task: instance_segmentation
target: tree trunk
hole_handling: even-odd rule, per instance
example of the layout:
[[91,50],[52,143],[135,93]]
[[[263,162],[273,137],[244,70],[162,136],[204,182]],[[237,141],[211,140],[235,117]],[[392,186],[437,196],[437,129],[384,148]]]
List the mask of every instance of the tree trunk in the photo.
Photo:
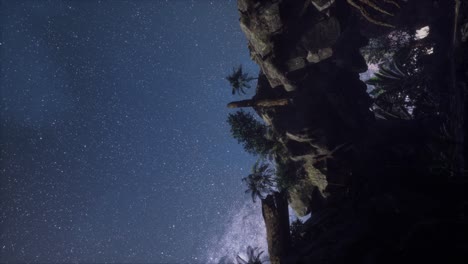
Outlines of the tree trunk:
[[282,192],[280,193],[274,193],[273,195],[269,195],[264,199],[261,200],[262,204],[262,213],[265,223],[267,235],[268,251],[270,258],[270,264],[281,264],[283,259],[287,256],[289,245],[289,239],[290,235],[289,226],[289,214],[286,193]]
[[283,257],[287,256],[289,251],[290,241],[290,232],[289,213],[287,195],[288,194],[284,191],[280,192],[274,192],[276,207],[278,213],[280,232],[281,239],[283,247]]
[[262,204],[262,214],[264,219],[266,230],[267,237],[268,251],[270,259],[270,264],[280,264],[281,262],[282,248],[280,236],[280,225],[278,216],[275,204],[274,196],[268,195],[266,198],[261,200]]
[[269,107],[284,106],[289,104],[289,99],[285,98],[282,98],[278,99],[264,99],[256,100],[252,99],[248,100],[236,101],[232,102],[227,105],[228,108],[232,108],[253,107]]

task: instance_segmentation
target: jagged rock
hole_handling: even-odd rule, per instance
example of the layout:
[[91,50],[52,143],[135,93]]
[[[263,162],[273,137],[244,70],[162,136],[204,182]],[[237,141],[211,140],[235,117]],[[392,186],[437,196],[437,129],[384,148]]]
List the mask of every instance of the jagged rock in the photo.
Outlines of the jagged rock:
[[310,0],[314,6],[317,10],[322,12],[323,11],[328,8],[333,4],[335,3],[335,0]]
[[286,91],[290,92],[296,90],[296,86],[288,79],[286,77],[285,72],[280,69],[278,65],[274,62],[273,58],[269,57],[269,58],[263,61],[260,65],[260,66],[262,70],[268,78],[268,79],[270,83],[273,88],[279,87],[283,87]]
[[297,162],[303,162],[308,159],[312,159],[315,155],[311,154],[306,154],[302,155],[294,155],[296,156],[291,155],[290,158],[292,161]]
[[279,6],[283,1],[279,0],[260,3],[255,1],[247,0],[238,0],[238,7],[241,14],[240,23],[241,28],[248,40],[252,58],[258,63],[273,88],[281,86],[285,88],[288,92],[295,90],[295,86],[285,77],[285,72],[279,64],[275,60],[275,54],[276,43],[274,39],[275,36],[281,34],[284,27],[283,21],[281,17]]
[[298,133],[286,132],[286,137],[292,140],[299,142],[311,142],[313,139],[306,129],[305,133]]
[[272,127],[273,121],[272,123],[271,115],[269,115],[262,111],[260,114],[261,119],[262,118],[264,122],[268,127]]
[[324,198],[326,198],[325,192],[328,185],[327,175],[323,173],[314,166],[315,160],[313,159],[307,159],[304,164],[303,167],[306,173],[308,182],[313,185],[317,187],[317,188]]
[[[333,52],[332,48],[339,36],[341,28],[336,17],[331,17],[322,19],[317,22],[312,21],[314,25],[305,29],[298,41],[293,42],[288,54],[279,55],[278,45],[290,38],[282,40],[283,32],[286,27],[285,22],[282,18],[280,7],[284,1],[279,0],[275,1],[258,2],[249,0],[239,0],[238,7],[241,14],[240,25],[249,43],[249,47],[253,60],[257,62],[273,88],[281,87],[288,91],[294,91],[298,88],[294,81],[287,77],[288,73],[303,69],[310,63],[317,63],[332,56]],[[322,6],[323,2],[317,3]]]
[[[347,1],[317,0],[288,1],[284,0],[239,0],[242,28],[247,37],[252,58],[260,67],[264,75],[258,90],[259,97],[279,98],[286,93],[292,102],[286,106],[268,109],[254,108],[273,130],[275,140],[285,148],[274,158],[281,162],[287,161],[291,164],[294,183],[287,182],[289,204],[300,217],[312,212],[311,221],[307,228],[306,243],[287,257],[297,258],[282,263],[409,263],[430,262],[433,258],[430,254],[437,254],[439,263],[447,263],[447,256],[455,259],[465,253],[466,240],[452,240],[445,234],[459,234],[462,227],[468,230],[468,226],[464,223],[447,233],[440,228],[457,225],[442,223],[431,225],[415,234],[409,227],[430,216],[442,219],[457,219],[464,214],[457,199],[459,194],[451,191],[461,191],[459,184],[448,181],[445,172],[442,177],[427,168],[433,154],[426,151],[428,138],[424,123],[389,120],[375,120],[369,109],[372,101],[366,92],[366,86],[359,78],[359,72],[365,71],[367,66],[358,49],[367,44],[367,38],[362,36],[358,21]],[[431,9],[435,2],[439,5],[447,5],[446,1],[421,1],[410,1],[417,12],[421,3]],[[268,237],[269,250],[278,246],[274,237],[279,235],[273,232]],[[265,207],[263,212],[267,219],[272,219],[274,212]],[[280,263],[280,253],[273,253],[272,263]],[[417,20],[422,22],[429,13],[420,11]],[[461,26],[462,36],[466,42],[466,26]],[[270,229],[281,229],[278,224],[268,224]],[[314,217],[325,211],[324,217],[314,221]],[[409,151],[397,151],[401,145],[406,146]],[[427,240],[425,235],[431,233],[435,239]],[[409,237],[407,245],[401,243],[404,237]],[[419,199],[412,197],[416,193],[423,198]]]
[[310,63],[317,63],[331,57],[333,53],[332,47],[337,41],[340,34],[340,25],[335,17],[331,17],[317,23],[308,30],[304,32],[297,46],[293,47],[290,56],[298,55],[297,57],[293,57],[286,61],[286,71],[291,72],[305,68]]
[[[359,55],[360,44],[352,41],[360,39],[354,31],[347,29],[348,25],[342,25],[332,10],[334,1],[302,1],[294,4],[285,0],[256,1],[252,0],[238,0],[241,28],[247,37],[251,58],[261,67],[255,100],[278,98],[292,98],[289,105],[270,109],[255,107],[256,111],[273,129],[279,136],[278,142],[285,147],[287,156],[281,158],[296,163],[301,175],[298,181],[288,189],[288,201],[295,212],[301,216],[321,210],[339,191],[329,191],[329,178],[335,182],[341,172],[328,167],[329,162],[327,156],[333,147],[347,141],[367,126],[361,116],[369,111],[369,107],[364,103],[368,96],[364,90],[361,94],[359,76],[348,72],[345,55],[350,51]],[[267,198],[262,205],[265,221],[268,225],[267,230],[272,230],[279,227],[274,218],[275,213],[274,204]],[[280,235],[276,231],[266,232],[272,264],[280,261],[276,239]],[[299,13],[297,18],[290,9],[281,8],[294,6]],[[330,15],[319,12],[326,10],[330,9]],[[335,61],[345,61],[339,66]]]
[[333,54],[333,50],[330,48],[323,48],[325,49],[320,49],[316,52],[314,53],[310,51],[309,52],[307,56],[307,61],[311,63],[317,63],[323,60],[330,58]]
[[312,194],[316,187],[310,184],[305,180],[299,182],[289,189],[289,203],[291,207],[298,216],[302,217],[310,213],[310,206],[312,198]]
[[339,38],[341,33],[341,28],[339,23],[336,17],[330,17],[327,19],[325,19],[317,23],[306,30],[303,34],[301,38],[301,44],[306,50],[311,51],[315,51],[319,49],[328,48],[332,47],[336,42]]
[[324,194],[328,184],[327,181],[326,176],[318,170],[312,165],[313,161],[313,156],[308,156],[305,160],[305,162],[303,166],[305,173],[306,178],[300,180],[293,185],[289,190],[289,202],[291,207],[295,212],[299,216],[304,216],[308,214],[313,210],[320,210],[325,205],[326,195]]
[[291,59],[286,62],[286,67],[288,72],[290,72],[304,68],[307,64],[307,61],[302,57],[297,57]]
[[262,58],[269,54],[273,51],[274,44],[271,40],[272,35],[279,32],[283,25],[279,11],[279,1],[275,2],[275,1],[268,2],[263,5],[255,1],[245,0],[238,0],[238,8],[241,13],[240,24],[241,28],[254,51],[257,54]]
[[290,130],[285,133],[286,138],[293,141],[304,143],[314,149],[314,151],[309,153],[314,155],[323,154],[325,153],[327,149],[326,134],[324,130],[320,128],[313,130],[306,128],[301,131],[294,131],[294,132]]

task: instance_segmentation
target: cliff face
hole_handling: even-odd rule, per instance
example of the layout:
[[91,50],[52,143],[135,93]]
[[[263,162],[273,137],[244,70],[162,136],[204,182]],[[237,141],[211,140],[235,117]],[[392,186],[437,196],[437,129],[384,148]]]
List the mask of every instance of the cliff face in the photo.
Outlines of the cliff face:
[[284,1],[280,0],[263,2],[244,0],[239,0],[238,7],[241,15],[240,25],[248,40],[252,59],[257,62],[267,77],[271,87],[276,88],[281,87],[287,91],[293,91],[304,85],[299,82],[306,77],[304,72],[298,74],[298,71],[332,57],[337,64],[348,66],[356,71],[365,71],[366,65],[359,53],[358,48],[365,45],[365,40],[353,31],[354,29],[346,25],[349,21],[347,17],[330,14],[331,6],[334,6],[334,1]]
[[[345,0],[300,0],[296,1],[276,0],[238,0],[241,27],[247,38],[251,57],[261,68],[255,99],[289,98],[290,104],[278,107],[255,107],[256,111],[272,129],[276,141],[286,150],[276,157],[293,167],[295,181],[288,189],[289,205],[301,216],[312,212],[312,219],[306,223],[307,230],[305,240],[300,248],[295,249],[281,262],[286,263],[404,263],[412,261],[454,260],[463,256],[462,251],[453,249],[466,244],[459,234],[468,235],[466,224],[462,223],[463,191],[466,185],[466,178],[454,180],[443,174],[434,174],[431,153],[438,145],[431,136],[441,127],[440,119],[404,121],[400,120],[376,120],[370,109],[372,101],[358,75],[368,68],[358,49],[367,44],[367,39],[360,34],[362,22]],[[419,12],[417,24],[424,24],[424,17]],[[424,240],[427,234],[431,242]],[[280,257],[273,262],[281,263]],[[273,244],[273,237],[267,239]],[[428,19],[427,24],[434,23]]]
[[309,214],[311,207],[320,207],[331,196],[332,188],[328,188],[330,182],[336,187],[347,184],[346,167],[342,165],[340,175],[330,170],[328,163],[331,156],[339,154],[352,145],[348,144],[357,141],[374,120],[369,110],[370,99],[366,92],[366,86],[359,79],[359,72],[365,71],[367,67],[363,58],[359,53],[359,48],[366,44],[366,39],[360,35],[351,17],[338,7],[342,4],[331,1],[261,1],[239,0],[238,5],[241,16],[240,21],[241,27],[247,37],[252,58],[260,67],[262,71],[257,89],[257,98],[269,98],[282,95],[290,96],[293,102],[290,106],[274,109],[256,109],[264,120],[274,128],[279,140],[289,152],[289,158],[304,169],[303,179],[290,190],[291,205],[299,215]]

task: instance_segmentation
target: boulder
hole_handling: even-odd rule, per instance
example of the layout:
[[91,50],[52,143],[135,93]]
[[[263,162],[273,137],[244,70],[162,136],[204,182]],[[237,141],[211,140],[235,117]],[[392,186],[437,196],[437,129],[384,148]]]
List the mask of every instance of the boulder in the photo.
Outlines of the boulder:
[[274,44],[270,37],[276,33],[280,33],[280,30],[283,26],[279,10],[279,3],[282,1],[272,1],[262,4],[255,1],[241,0],[238,3],[238,8],[241,14],[240,23],[241,28],[254,51],[258,55],[263,58],[272,52],[274,47]]
[[260,66],[262,70],[268,78],[270,84],[273,88],[282,87],[288,92],[295,91],[297,86],[293,84],[286,76],[286,71],[282,70],[281,69],[277,63],[275,63],[274,58],[270,57],[260,63]]
[[325,204],[326,197],[325,190],[328,184],[326,176],[312,165],[312,160],[310,156],[310,159],[305,162],[303,166],[305,173],[305,178],[298,181],[289,189],[289,203],[291,207],[297,215],[301,217],[307,215],[313,211],[317,211],[323,208]]
[[310,63],[317,63],[323,60],[330,58],[333,54],[333,50],[330,48],[323,48],[325,49],[320,49],[316,52],[313,52],[309,51],[306,60]]
[[290,72],[301,69],[307,66],[307,62],[304,57],[298,57],[290,59],[286,62],[286,68],[288,72]]

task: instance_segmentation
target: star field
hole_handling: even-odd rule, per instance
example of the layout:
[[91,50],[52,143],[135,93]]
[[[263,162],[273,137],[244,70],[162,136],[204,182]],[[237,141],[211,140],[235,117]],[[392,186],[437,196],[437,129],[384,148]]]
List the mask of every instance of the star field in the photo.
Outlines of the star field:
[[0,166],[0,262],[99,262],[206,263],[201,259],[213,238],[225,232],[228,216],[227,208],[234,208],[248,200],[240,180],[254,161],[229,134],[226,103],[234,99],[224,78],[240,62],[252,75],[259,71],[249,58],[246,41],[239,28],[236,1],[32,1],[4,0],[0,2],[1,115]]

